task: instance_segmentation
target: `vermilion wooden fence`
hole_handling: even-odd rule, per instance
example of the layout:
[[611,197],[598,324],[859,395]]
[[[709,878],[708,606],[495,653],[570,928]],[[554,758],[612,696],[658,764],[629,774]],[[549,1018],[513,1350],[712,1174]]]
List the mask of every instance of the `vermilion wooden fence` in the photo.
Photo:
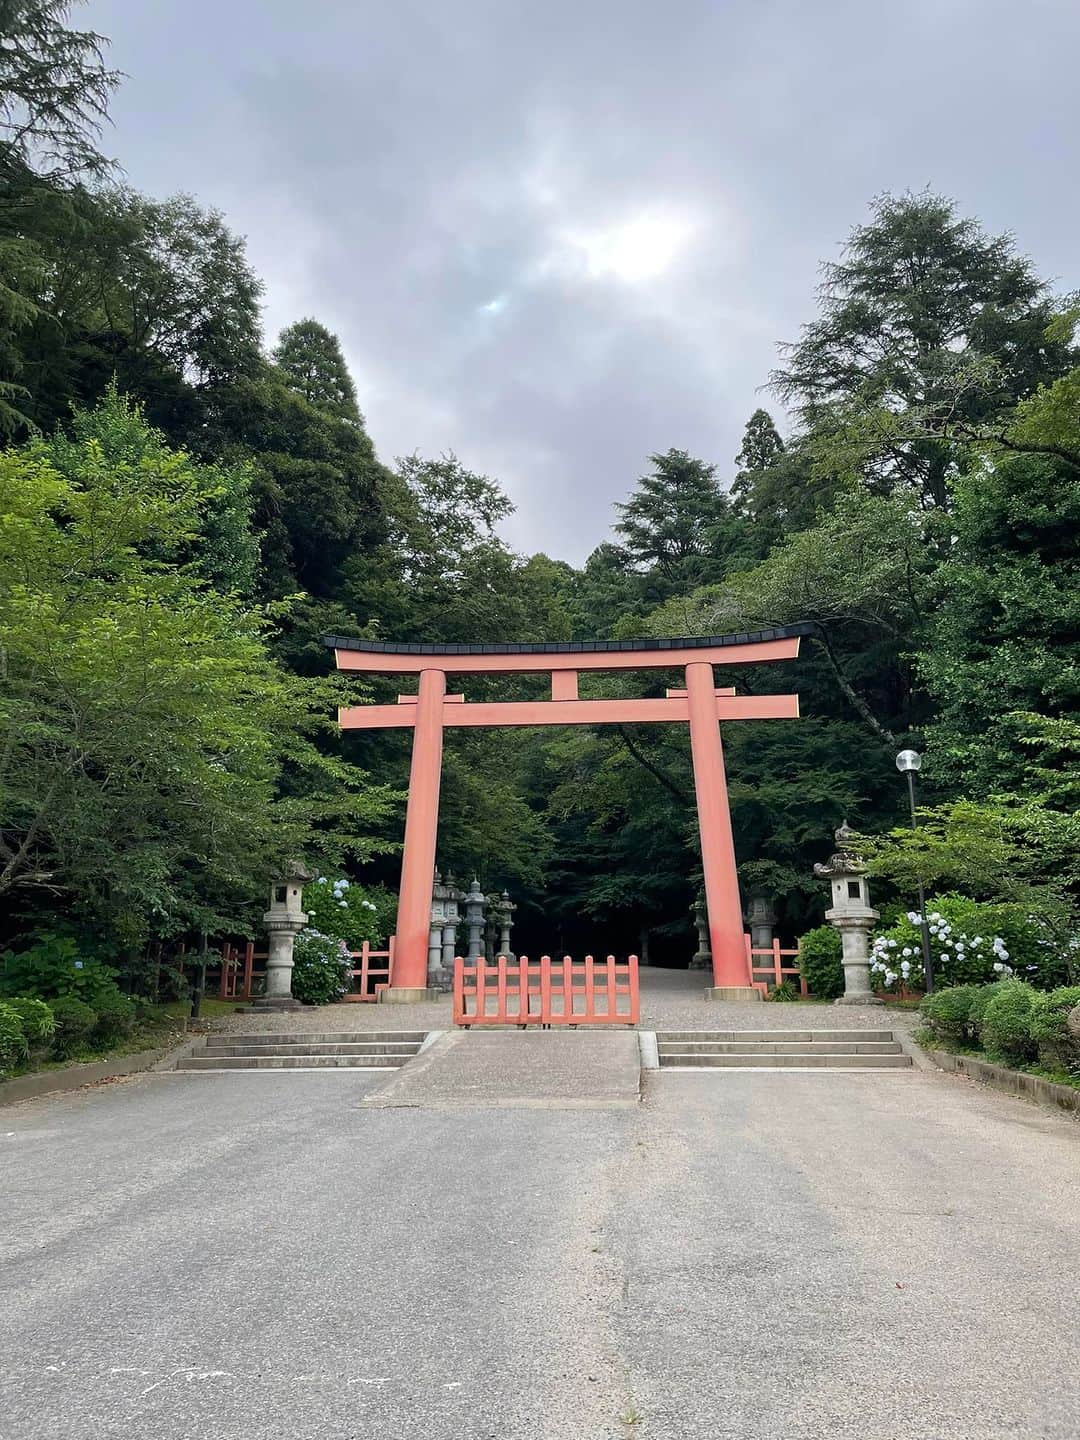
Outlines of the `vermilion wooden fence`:
[[265,950],[257,951],[252,940],[241,945],[226,941],[222,945],[220,955],[220,970],[219,997],[224,1000],[248,1000],[252,999],[255,976],[255,961],[266,963],[267,954]]
[[[783,965],[784,958],[799,957],[799,949],[782,949],[779,940],[774,940],[770,948],[753,948],[751,938],[748,933],[745,937],[747,964],[751,983],[764,994],[768,992],[770,980],[776,986],[789,977],[797,977],[801,995],[805,997],[809,992],[798,965],[788,966]],[[768,957],[768,963],[763,963],[754,957]],[[769,975],[769,980],[759,979],[764,975]]]
[[[395,937],[390,935],[387,950],[372,950],[368,942],[363,942],[361,950],[350,952],[352,959],[360,961],[359,966],[350,971],[356,988],[340,997],[347,1002],[375,1002],[378,998],[379,991],[390,985],[394,959]],[[385,961],[385,964],[373,964],[372,961]]]
[[532,961],[525,955],[511,961],[500,955],[493,963],[481,958],[454,958],[453,1023],[466,1029],[475,1025],[564,1026],[620,1024],[635,1027],[639,1018],[638,956],[631,955],[623,962],[610,955],[600,960],[588,955],[582,960],[544,956]]

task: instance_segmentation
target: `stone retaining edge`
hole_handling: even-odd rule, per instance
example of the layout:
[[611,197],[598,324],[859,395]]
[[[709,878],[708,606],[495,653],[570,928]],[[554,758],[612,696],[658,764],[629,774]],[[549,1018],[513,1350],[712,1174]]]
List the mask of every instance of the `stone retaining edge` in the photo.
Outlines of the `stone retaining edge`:
[[183,1046],[160,1048],[93,1062],[80,1062],[58,1069],[19,1076],[0,1082],[0,1105],[78,1089],[90,1084],[159,1068],[172,1068],[178,1056],[192,1047],[191,1042],[186,1042]]
[[1042,1077],[1014,1070],[969,1056],[934,1049],[927,1052],[941,1069],[966,1076],[1008,1093],[1024,1096],[1040,1103],[1080,1114],[1080,1090],[1050,1081]]

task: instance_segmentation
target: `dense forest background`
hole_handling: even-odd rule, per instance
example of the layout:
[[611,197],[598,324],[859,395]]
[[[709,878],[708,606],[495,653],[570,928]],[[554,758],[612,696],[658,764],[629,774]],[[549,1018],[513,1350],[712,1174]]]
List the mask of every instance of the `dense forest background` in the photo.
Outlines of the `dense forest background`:
[[[130,966],[154,939],[238,932],[255,922],[272,868],[292,854],[393,886],[408,764],[406,736],[336,735],[336,704],[394,696],[394,682],[349,683],[332,674],[324,632],[421,641],[514,641],[714,634],[807,620],[817,627],[797,664],[724,673],[741,690],[798,690],[800,722],[729,726],[725,738],[743,894],[774,897],[786,937],[818,922],[825,900],[811,873],[845,817],[868,837],[883,900],[904,897],[917,870],[933,885],[1038,906],[1064,934],[1073,926],[1077,884],[1080,388],[1076,298],[1047,284],[1016,246],[931,192],[877,196],[807,303],[808,324],[780,353],[736,458],[692,456],[678,446],[642,459],[606,539],[581,567],[509,549],[498,527],[513,507],[496,479],[471,472],[467,457],[377,456],[330,317],[302,317],[270,341],[260,329],[261,284],[224,217],[185,195],[156,200],[129,189],[98,147],[114,86],[100,38],[72,29],[62,0],[0,0],[0,810],[0,939],[64,928]],[[688,959],[699,867],[688,743],[672,726],[447,734],[439,861],[518,899],[518,946],[641,948],[669,962]],[[925,751],[923,831],[903,834],[906,800],[892,757],[906,743]],[[583,694],[658,693],[678,677],[599,677]],[[471,698],[536,694],[539,682],[474,679]]]

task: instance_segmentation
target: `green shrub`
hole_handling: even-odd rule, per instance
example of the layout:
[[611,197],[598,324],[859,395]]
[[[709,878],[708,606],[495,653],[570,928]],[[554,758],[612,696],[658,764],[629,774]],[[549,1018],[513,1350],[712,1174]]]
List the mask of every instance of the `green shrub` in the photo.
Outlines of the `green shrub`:
[[13,1007],[6,1003],[0,1001],[0,1074],[12,1070],[28,1058],[28,1046],[20,1015]]
[[1036,1043],[1040,1063],[1053,1070],[1070,1070],[1080,1067],[1080,1038],[1071,1034],[1067,1026],[1068,1015],[1073,1008],[1080,1005],[1080,986],[1060,987],[1052,992],[1039,994],[1032,1011],[1031,1032]]
[[40,936],[28,949],[18,952],[6,951],[0,958],[0,993],[4,996],[31,996],[48,1001],[64,996],[75,997],[94,1007],[103,994],[120,993],[115,982],[116,972],[93,957],[84,954],[72,936],[48,933]]
[[51,1004],[55,1025],[53,1048],[57,1058],[66,1058],[85,1047],[97,1021],[97,1012],[75,996],[61,996]]
[[987,985],[976,986],[969,1012],[969,1027],[974,1038],[981,1043],[984,1016],[987,1007],[1004,982],[995,982]]
[[919,1010],[929,1029],[935,1037],[954,1043],[961,1043],[974,1037],[971,1025],[971,1010],[976,998],[985,987],[973,985],[958,985],[936,990],[922,999]]
[[980,1031],[983,1046],[990,1058],[1011,1066],[1023,1066],[1037,1057],[1037,1044],[1032,1032],[1032,1021],[1037,992],[1028,984],[1015,980],[999,982],[994,988],[995,994],[988,999],[983,1010]]
[[308,928],[298,935],[295,943],[292,991],[294,997],[304,1003],[316,1005],[332,1003],[340,999],[349,987],[352,964],[345,941]]
[[800,1001],[800,993],[790,979],[786,978],[771,989],[767,996],[768,1000],[778,1003],[787,1003]]
[[105,1048],[130,1035],[134,1025],[136,1010],[134,1003],[127,997],[116,991],[115,993],[105,992],[100,996],[96,1004],[97,1019],[92,1036],[93,1044]]
[[52,1039],[55,1029],[55,1022],[51,1009],[42,1001],[27,997],[17,997],[5,1003],[19,1015],[25,1036],[30,1046],[43,1045]]
[[820,999],[835,999],[844,994],[844,974],[842,964],[842,942],[839,932],[831,926],[824,925],[808,931],[799,942],[799,963],[801,975],[806,982],[810,995]]

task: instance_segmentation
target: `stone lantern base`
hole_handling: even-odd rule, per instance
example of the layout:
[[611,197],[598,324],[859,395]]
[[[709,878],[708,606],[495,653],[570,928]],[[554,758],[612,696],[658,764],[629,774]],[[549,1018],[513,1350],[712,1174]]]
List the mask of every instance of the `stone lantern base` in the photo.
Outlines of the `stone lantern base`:
[[301,1001],[290,995],[264,995],[253,999],[248,1008],[253,1011],[264,1013],[284,1012],[298,1010],[304,1007]]

